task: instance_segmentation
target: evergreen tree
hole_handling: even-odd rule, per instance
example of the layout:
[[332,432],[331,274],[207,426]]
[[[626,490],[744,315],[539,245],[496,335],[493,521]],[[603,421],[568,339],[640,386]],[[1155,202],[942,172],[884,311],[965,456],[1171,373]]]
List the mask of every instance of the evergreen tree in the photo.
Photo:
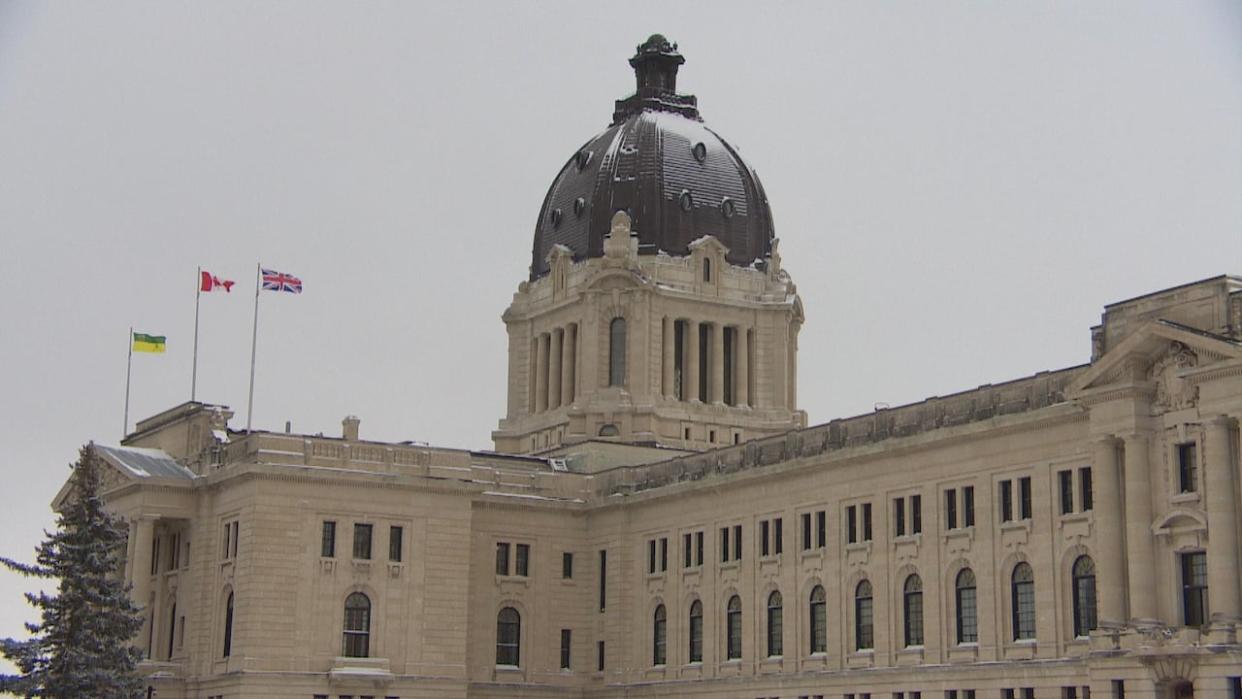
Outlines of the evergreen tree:
[[41,612],[41,622],[25,624],[33,636],[26,640],[0,639],[0,652],[20,669],[20,675],[0,675],[0,693],[7,691],[24,696],[60,699],[133,699],[143,696],[143,680],[135,671],[142,652],[131,643],[143,624],[120,573],[118,552],[125,546],[126,536],[117,519],[105,511],[101,494],[101,464],[91,445],[81,448],[79,459],[72,467],[71,492],[57,520],[57,527],[36,549],[36,564],[28,565],[0,557],[0,564],[25,576],[58,581],[55,594],[26,593],[27,600]]

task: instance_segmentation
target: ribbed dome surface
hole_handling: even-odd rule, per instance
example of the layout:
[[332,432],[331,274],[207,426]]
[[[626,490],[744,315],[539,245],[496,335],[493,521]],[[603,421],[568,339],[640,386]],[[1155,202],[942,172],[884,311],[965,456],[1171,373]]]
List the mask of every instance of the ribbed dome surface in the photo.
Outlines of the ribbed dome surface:
[[756,176],[730,145],[703,124],[698,117],[695,98],[675,93],[676,68],[683,60],[673,46],[657,34],[640,46],[631,63],[636,69],[639,87],[634,96],[618,102],[613,125],[581,147],[563,166],[546,195],[536,226],[531,271],[532,280],[547,273],[547,255],[555,244],[567,245],[577,259],[601,256],[613,213],[622,209],[630,215],[639,240],[639,254],[688,254],[688,244],[704,235],[713,235],[729,248],[728,262],[745,266],[769,253],[774,232],[767,198]]

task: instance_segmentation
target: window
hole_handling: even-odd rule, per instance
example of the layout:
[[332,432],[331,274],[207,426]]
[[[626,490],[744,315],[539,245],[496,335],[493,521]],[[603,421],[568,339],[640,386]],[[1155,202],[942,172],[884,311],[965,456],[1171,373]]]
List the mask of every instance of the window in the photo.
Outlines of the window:
[[703,258],[703,282],[711,282],[711,260],[708,258]]
[[667,656],[667,622],[665,605],[658,605],[654,613],[653,628],[653,665],[660,666],[666,664]]
[[783,548],[782,541],[783,537],[782,518],[775,518],[772,520],[765,520],[760,522],[760,542],[761,556],[778,555],[782,553]]
[[[235,520],[223,524],[223,536],[222,559],[226,560],[236,558],[238,550],[239,528],[239,522]],[[159,553],[160,548],[158,538],[153,547],[152,574],[158,573]]]
[[816,526],[817,530],[816,539],[816,544],[818,548],[824,548],[826,545],[826,511],[822,510],[816,513]]
[[696,599],[691,605],[689,615],[689,658],[690,662],[702,662],[703,636],[703,611],[701,601]]
[[862,527],[863,541],[872,541],[872,508],[870,503],[864,503],[862,506]]
[[[1125,699],[1125,691],[1124,680],[1115,679],[1111,681],[1113,699]],[[1242,692],[1235,692],[1230,699],[1242,699]]]
[[602,641],[597,641],[597,671],[602,672],[605,668],[605,642],[601,640]]
[[704,555],[704,542],[705,536],[703,530],[695,533],[696,549],[696,565],[699,566],[703,565]]
[[606,603],[607,556],[606,550],[599,550],[599,612],[605,611]]
[[803,513],[800,517],[802,534],[801,545],[801,550],[805,551],[811,549],[813,544],[812,531],[812,517],[811,513]]
[[728,527],[723,527],[720,529],[721,563],[728,562],[730,553],[729,538],[730,531]]
[[1018,480],[1019,488],[1019,513],[1020,519],[1027,520],[1032,518],[1031,478],[1029,477],[1023,477]]
[[1079,481],[1080,491],[1081,511],[1091,511],[1093,507],[1092,469],[1089,467],[1083,467],[1079,469]]
[[783,600],[781,594],[777,591],[773,591],[769,596],[767,606],[767,648],[769,657],[783,656]]
[[947,489],[945,492],[945,517],[946,529],[953,530],[958,528],[957,504],[956,489]]
[[663,536],[660,540],[660,569],[662,572],[667,570],[668,562],[668,538]]
[[896,536],[904,536],[906,533],[906,521],[905,498],[901,497],[893,499],[894,509],[894,523]]
[[527,577],[529,574],[530,548],[529,544],[518,543],[515,548],[515,575],[523,577]]
[[496,545],[496,575],[508,576],[509,573],[509,561],[510,547],[509,543],[499,541]]
[[1195,443],[1184,443],[1176,446],[1178,471],[1179,491],[1183,493],[1197,492],[1198,475],[1197,452]]
[[566,670],[571,669],[571,661],[572,631],[569,629],[561,629],[560,654],[560,668]]
[[855,593],[855,650],[863,650],[872,649],[874,644],[873,629],[873,601],[871,584],[866,579],[858,583]]
[[922,529],[921,502],[921,495],[918,494],[910,496],[911,522],[911,534],[920,534]]
[[[155,576],[159,571],[159,566],[161,546],[161,540],[159,536],[153,537],[150,575]],[[223,557],[227,559],[229,556],[228,552],[229,550],[228,542],[229,530],[228,525],[226,525],[225,534],[225,544]]]
[[[1242,677],[1229,677],[1229,699],[1242,699]],[[1115,680],[1114,683],[1121,683],[1121,680]]]
[[562,557],[562,579],[572,579],[573,575],[573,552],[563,552]]
[[369,560],[371,556],[372,525],[368,524],[354,524],[354,530],[353,549],[352,554],[354,559],[363,560]]
[[1013,635],[1014,640],[1030,640],[1035,638],[1035,600],[1033,571],[1027,563],[1023,562],[1015,566],[1012,576],[1011,591]]
[[742,658],[741,638],[742,630],[741,604],[740,597],[734,595],[729,600],[727,606],[727,618],[726,659],[731,660]]
[[769,521],[764,520],[760,522],[760,537],[761,556],[768,556],[770,553],[769,538]]
[[961,644],[968,643],[977,643],[978,639],[976,581],[973,572],[968,568],[958,572],[955,583],[956,619],[957,642]]
[[734,560],[740,560],[742,556],[742,525],[734,525],[733,530],[733,540]]
[[234,610],[234,593],[230,591],[226,600],[225,608],[222,658],[227,658],[231,656],[231,650],[233,630]]
[[1097,612],[1095,574],[1095,569],[1092,559],[1088,556],[1084,555],[1077,558],[1072,567],[1072,586],[1073,625],[1075,636],[1080,637],[1088,637],[1090,630],[1097,628]]
[[924,642],[923,607],[922,587],[921,578],[916,574],[912,574],[905,580],[903,594],[904,638],[906,647],[922,646]]
[[774,529],[773,527],[774,537],[773,548],[775,554],[779,555],[783,553],[783,518],[777,517],[774,521]]
[[826,595],[823,587],[818,585],[811,591],[810,602],[810,647],[812,653],[826,653]]
[[963,525],[966,527],[973,527],[975,523],[974,496],[973,498],[974,489],[973,486],[966,486],[962,488],[963,502]]
[[324,521],[322,524],[321,547],[321,557],[328,558],[333,558],[335,554],[336,526],[336,521]]
[[369,639],[371,608],[371,602],[366,595],[359,592],[350,594],[346,599],[344,608],[343,657],[369,657]]
[[[1013,497],[1012,486],[1013,484],[1011,480],[1003,480],[999,482],[1000,505],[1001,523],[1013,521]],[[1006,690],[1011,692],[1013,690]]]
[[521,625],[520,614],[513,607],[504,607],[497,615],[496,666],[520,666],[520,629]]
[[847,522],[846,526],[847,532],[847,543],[857,543],[857,510],[856,506],[852,505],[846,508],[846,516]]
[[169,544],[170,562],[170,570],[176,570],[180,568],[180,533],[174,533],[170,538]]
[[390,526],[389,547],[389,560],[395,562],[401,562],[403,551],[403,528],[400,526]]
[[1063,470],[1058,472],[1060,511],[1062,515],[1068,514],[1074,512],[1073,497],[1073,475],[1071,470]]
[[692,567],[693,563],[692,534],[686,532],[683,536],[682,546],[683,544],[683,568],[688,568]]
[[1187,626],[1202,626],[1207,623],[1208,615],[1208,594],[1206,560],[1206,554],[1203,552],[1181,553],[1181,576],[1182,580],[1183,624]]
[[610,324],[609,357],[609,386],[624,386],[626,366],[626,322],[624,318],[613,318]]

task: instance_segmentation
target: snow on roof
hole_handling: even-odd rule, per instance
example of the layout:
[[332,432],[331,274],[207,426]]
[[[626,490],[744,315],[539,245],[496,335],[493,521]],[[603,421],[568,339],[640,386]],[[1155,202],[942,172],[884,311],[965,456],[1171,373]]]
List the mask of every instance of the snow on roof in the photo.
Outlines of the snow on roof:
[[94,449],[115,466],[138,478],[149,478],[153,477],[192,480],[196,477],[194,473],[179,463],[162,450],[149,448],[104,446],[96,444]]

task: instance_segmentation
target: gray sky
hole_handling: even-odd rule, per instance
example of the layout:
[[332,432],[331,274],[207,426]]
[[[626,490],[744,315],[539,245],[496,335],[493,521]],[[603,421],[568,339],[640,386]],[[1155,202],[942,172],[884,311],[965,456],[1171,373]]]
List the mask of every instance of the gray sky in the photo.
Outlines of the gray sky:
[[[168,354],[135,356],[130,418],[143,417],[189,399],[195,266],[238,281],[238,290],[203,297],[198,398],[233,406],[244,426],[255,261],[303,277],[304,295],[263,297],[255,427],[336,434],[344,414],[360,415],[362,437],[483,448],[504,407],[506,337],[499,316],[527,271],[534,224],[545,190],[566,158],[610,120],[613,102],[634,88],[627,59],[648,33],[664,32],[687,56],[678,85],[699,97],[704,119],[756,167],[771,200],[786,267],[797,282],[808,313],[800,344],[800,398],[813,423],[1088,361],[1089,331],[1107,302],[1242,268],[1242,9],[1238,2],[776,3],[609,3],[16,2],[0,0],[0,438],[3,444],[0,555],[26,559],[52,519],[48,507],[81,443],[120,438],[128,327],[168,336]],[[0,637],[16,634],[33,613],[19,595],[30,583],[0,571]]]

